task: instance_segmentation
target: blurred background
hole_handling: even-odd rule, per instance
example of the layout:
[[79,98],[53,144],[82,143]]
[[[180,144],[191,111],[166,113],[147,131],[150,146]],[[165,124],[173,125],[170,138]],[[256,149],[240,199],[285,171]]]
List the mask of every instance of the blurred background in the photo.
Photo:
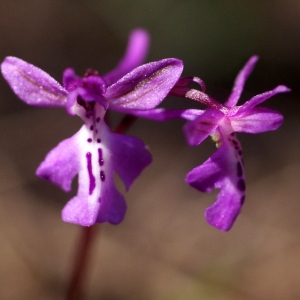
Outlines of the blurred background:
[[[214,201],[216,194],[202,194],[186,185],[184,179],[186,173],[206,160],[216,148],[209,139],[200,146],[191,148],[186,145],[182,132],[183,120],[174,120],[162,124],[139,119],[128,133],[143,138],[153,154],[154,162],[138,179],[126,195],[128,211],[124,222],[118,226],[106,224],[99,226],[96,239],[92,249],[84,299],[91,300],[182,300],[206,299],[221,300],[300,299],[300,210],[299,191],[300,143],[298,138],[300,130],[299,108],[300,28],[299,24],[300,0],[277,1],[197,0],[127,0],[0,0],[0,57],[17,56],[41,68],[60,81],[63,70],[71,66],[81,75],[90,66],[104,74],[116,65],[124,52],[129,32],[138,26],[148,30],[152,38],[148,61],[177,56],[185,62],[184,76],[198,76],[205,80],[208,93],[224,102],[230,93],[235,76],[252,54],[261,56],[257,66],[247,83],[241,102],[283,83],[293,89],[293,93],[278,95],[263,105],[281,111],[286,120],[278,131],[253,136],[244,134],[238,135],[243,147],[247,180],[247,195],[245,205],[232,230],[227,233],[220,232],[204,222],[203,211]],[[80,227],[61,222],[60,212],[65,203],[73,196],[35,177],[35,170],[46,154],[62,140],[74,134],[82,124],[80,118],[70,118],[63,109],[40,109],[27,106],[14,95],[4,80],[0,80],[0,299],[57,300],[64,299],[80,231]],[[164,107],[197,107],[192,101],[173,98],[166,101]]]

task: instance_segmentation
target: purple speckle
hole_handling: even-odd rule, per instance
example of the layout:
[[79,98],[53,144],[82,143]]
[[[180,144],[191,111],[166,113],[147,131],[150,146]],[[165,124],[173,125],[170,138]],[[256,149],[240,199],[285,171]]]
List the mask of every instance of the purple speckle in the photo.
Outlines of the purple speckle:
[[239,179],[238,183],[237,184],[238,189],[241,191],[245,191],[245,181],[243,179]]
[[242,177],[243,173],[242,167],[240,162],[238,162],[237,165],[237,173],[238,177]]
[[101,139],[97,139],[97,143],[101,143]]
[[105,175],[104,171],[100,171],[100,177],[101,181],[105,181]]
[[93,141],[91,140],[93,139],[89,138],[88,137],[87,142],[91,143]]
[[92,194],[94,189],[95,189],[96,183],[95,178],[92,172],[92,155],[89,151],[86,155],[87,161],[87,166],[89,177],[90,182],[89,187],[89,192],[90,196]]
[[92,124],[90,127],[90,130],[94,130],[92,129],[94,128]]
[[99,123],[100,121],[100,117],[97,117],[96,122]]
[[98,148],[98,162],[100,166],[103,166],[104,165],[103,154],[102,153],[102,149],[100,148]]

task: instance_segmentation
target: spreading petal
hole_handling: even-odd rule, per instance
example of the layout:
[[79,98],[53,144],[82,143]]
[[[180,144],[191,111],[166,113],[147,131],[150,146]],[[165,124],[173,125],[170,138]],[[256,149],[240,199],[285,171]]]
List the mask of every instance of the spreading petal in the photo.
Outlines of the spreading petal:
[[238,115],[231,118],[231,124],[232,128],[235,132],[258,133],[275,130],[281,125],[284,119],[282,115],[277,112],[267,108],[263,108],[257,107],[259,108],[254,108],[246,111],[243,115]]
[[110,101],[110,109],[117,109],[128,110],[129,113],[131,109],[141,110],[153,108],[160,104],[177,81],[182,73],[183,68],[183,64],[181,60],[171,58],[146,64],[135,69],[107,88],[107,91],[104,96]]
[[238,111],[238,115],[239,114],[251,109],[256,106],[270,98],[279,93],[289,92],[290,90],[289,88],[283,85],[280,85],[275,88],[274,89],[255,96],[253,97],[248,101],[243,104]]
[[[156,121],[165,121],[176,118],[182,118],[188,120],[194,120],[199,116],[204,113],[204,111],[196,109],[175,110],[171,110],[162,108],[156,108],[158,109],[140,110],[130,110],[130,112],[125,111],[130,114],[135,116],[138,117],[144,118]],[[119,112],[125,112],[121,110],[123,109],[118,109]]]
[[241,95],[246,81],[249,76],[252,72],[255,65],[258,59],[258,56],[252,56],[248,61],[242,70],[241,70],[236,78],[231,94],[229,98],[225,104],[225,106],[229,108],[235,106],[237,103]]
[[73,179],[78,172],[79,168],[79,154],[78,150],[77,150],[79,146],[78,141],[78,133],[74,135],[74,136],[59,143],[57,147],[50,151],[43,162],[41,163],[36,172],[36,175],[41,178],[49,181],[57,185],[67,192],[71,191],[71,184]]
[[119,63],[116,68],[111,71],[103,77],[105,81],[108,86],[112,84],[118,80],[126,74],[143,63],[145,59],[148,52],[150,38],[148,32],[142,29],[136,29],[131,32],[128,43],[125,55]]
[[58,82],[45,72],[38,68],[22,60],[15,57],[6,57],[1,66],[2,74],[18,97],[27,104],[35,106],[52,106],[61,107],[65,106],[67,94],[67,92]]
[[220,110],[209,108],[211,109],[208,109],[202,114],[194,120],[186,124],[183,129],[188,143],[190,146],[194,146],[198,145],[205,139],[210,135],[215,132],[216,129],[223,118],[224,116],[223,112],[219,111]]
[[151,163],[152,159],[151,155],[146,148],[145,144],[139,139],[135,137],[121,134],[115,134],[111,133],[109,143],[109,150],[111,151],[113,168],[119,175],[128,190],[135,179],[139,176],[143,169]]

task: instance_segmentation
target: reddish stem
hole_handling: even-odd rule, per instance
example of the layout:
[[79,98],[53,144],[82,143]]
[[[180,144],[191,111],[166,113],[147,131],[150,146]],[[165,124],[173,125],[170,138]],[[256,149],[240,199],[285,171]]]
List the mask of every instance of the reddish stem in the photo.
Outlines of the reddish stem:
[[78,248],[78,251],[75,257],[74,266],[69,287],[67,294],[67,300],[80,300],[82,297],[82,287],[87,268],[88,256],[92,243],[94,237],[96,232],[96,226],[91,226],[89,227],[82,227],[81,229]]

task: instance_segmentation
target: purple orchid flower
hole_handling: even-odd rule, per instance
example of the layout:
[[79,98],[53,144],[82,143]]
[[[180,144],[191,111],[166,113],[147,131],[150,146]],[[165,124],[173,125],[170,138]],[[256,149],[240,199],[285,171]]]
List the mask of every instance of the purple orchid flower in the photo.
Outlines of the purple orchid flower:
[[203,92],[196,90],[183,87],[191,81],[197,81],[205,89],[204,85],[200,79],[191,78],[179,81],[179,85],[177,84],[171,92],[171,94],[183,95],[188,98],[198,101],[210,107],[205,111],[197,110],[186,110],[180,115],[184,118],[190,121],[184,127],[184,131],[189,145],[193,146],[197,146],[210,135],[217,146],[218,150],[207,160],[201,165],[195,168],[186,175],[186,182],[201,192],[210,192],[215,188],[220,189],[216,202],[205,210],[205,217],[208,223],[223,231],[228,231],[232,226],[241,209],[245,199],[245,176],[241,145],[236,137],[235,132],[258,133],[277,129],[283,123],[283,116],[279,113],[267,108],[257,107],[258,105],[276,94],[290,91],[290,89],[282,85],[278,86],[272,90],[266,92],[255,96],[240,106],[236,106],[242,92],[244,85],[254,66],[258,59],[258,56],[252,56],[238,75],[235,81],[232,92],[228,99],[224,105],[216,101]]
[[[244,87],[246,81],[259,57],[252,56],[236,78],[232,92],[225,104],[221,104],[205,93],[205,86],[202,80],[196,77],[181,78],[171,90],[168,96],[178,96],[196,100],[210,108],[203,110],[194,109],[180,110],[168,110],[161,108],[152,109],[146,112],[142,111],[135,112],[136,115],[157,121],[163,121],[180,117],[189,121],[184,127],[184,132],[189,146],[197,146],[210,135],[218,149],[208,160],[188,173],[185,180],[193,187],[202,192],[210,192],[215,188],[220,189],[216,202],[205,210],[205,216],[208,223],[223,231],[228,231],[232,226],[241,209],[245,199],[245,176],[241,145],[237,139],[235,132],[258,133],[277,129],[283,123],[283,116],[276,111],[256,106],[277,94],[290,91],[287,87],[280,85],[270,91],[255,96],[241,106],[236,106]],[[186,87],[191,81],[199,84],[204,92]]]
[[151,156],[142,141],[134,137],[110,132],[104,121],[104,116],[108,108],[133,114],[135,110],[144,112],[155,107],[164,99],[180,77],[183,69],[183,62],[177,59],[169,58],[139,66],[145,58],[148,46],[148,34],[142,30],[136,30],[131,35],[125,56],[114,70],[102,77],[92,70],[88,70],[83,78],[77,77],[72,69],[65,70],[63,77],[63,86],[42,70],[20,59],[13,57],[7,57],[1,65],[3,75],[19,98],[28,104],[35,106],[49,107],[53,106],[65,107],[70,115],[78,115],[84,122],[82,128],[72,137],[63,141],[47,155],[45,159],[38,168],[36,174],[40,177],[50,181],[66,191],[71,191],[71,183],[76,174],[79,174],[79,186],[77,195],[68,202],[61,213],[64,221],[85,226],[90,226],[97,222],[109,222],[113,224],[118,224],[123,220],[126,210],[125,198],[116,189],[113,176],[116,171],[128,190],[133,182],[146,166],[151,163]]

